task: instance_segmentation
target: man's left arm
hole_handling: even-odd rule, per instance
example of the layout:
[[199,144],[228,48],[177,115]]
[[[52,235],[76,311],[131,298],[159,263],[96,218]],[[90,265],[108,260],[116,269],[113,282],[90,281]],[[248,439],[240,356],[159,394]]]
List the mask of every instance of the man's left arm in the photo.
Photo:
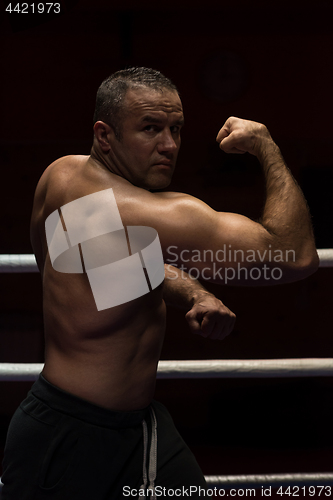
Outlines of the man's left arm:
[[188,311],[185,316],[192,333],[198,334],[206,338],[222,340],[233,330],[236,319],[235,314],[226,307],[223,303],[207,290],[195,279],[188,274],[170,265],[165,265],[165,277],[163,295],[164,300],[169,305],[182,308]]

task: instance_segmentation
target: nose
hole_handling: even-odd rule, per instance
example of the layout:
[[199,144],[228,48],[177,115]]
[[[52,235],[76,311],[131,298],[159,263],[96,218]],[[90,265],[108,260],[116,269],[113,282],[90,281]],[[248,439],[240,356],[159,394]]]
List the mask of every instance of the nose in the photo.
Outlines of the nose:
[[158,144],[158,152],[161,153],[166,153],[175,152],[178,150],[179,146],[173,136],[170,130],[171,129],[165,129],[161,135],[160,140]]

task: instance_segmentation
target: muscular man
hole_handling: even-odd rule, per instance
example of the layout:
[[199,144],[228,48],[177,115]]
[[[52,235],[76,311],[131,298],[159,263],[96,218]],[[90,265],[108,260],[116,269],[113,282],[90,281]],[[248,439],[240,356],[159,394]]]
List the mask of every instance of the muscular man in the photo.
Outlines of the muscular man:
[[[181,101],[174,85],[158,72],[143,68],[132,68],[114,74],[102,84],[98,91],[94,121],[94,140],[90,156],[70,156],[59,159],[46,169],[37,187],[31,223],[31,240],[43,281],[45,336],[45,364],[42,375],[14,417],[9,431],[5,454],[3,499],[117,499],[143,492],[146,486],[172,488],[187,496],[180,488],[204,487],[204,479],[193,457],[177,433],[165,408],[152,400],[157,366],[164,337],[166,302],[178,301],[188,308],[187,318],[193,330],[211,338],[222,338],[231,331],[235,317],[226,307],[192,279],[183,279],[178,269],[168,267],[165,283],[134,300],[102,310],[97,310],[86,273],[60,273],[51,264],[45,233],[45,222],[51,214],[75,200],[112,188],[123,226],[147,226],[157,231],[164,257],[168,258],[170,245],[174,250],[173,265],[182,266],[182,252],[187,251],[187,268],[196,268],[204,278],[224,283],[223,270],[245,268],[241,275],[234,275],[233,283],[250,284],[271,284],[268,273],[276,264],[271,257],[277,251],[280,256],[292,249],[293,259],[280,259],[279,283],[302,279],[316,270],[318,261],[306,202],[265,125],[229,117],[217,136],[221,149],[229,153],[251,153],[259,159],[265,176],[267,196],[260,223],[239,215],[217,212],[199,200],[184,194],[153,191],[168,187],[171,180],[180,146],[180,134],[184,119]],[[226,245],[235,252],[220,265],[222,272],[216,274],[213,260]],[[255,267],[265,272],[260,280],[250,272]],[[205,252],[214,257],[209,261],[197,258]],[[87,221],[93,215],[87,210]],[[67,222],[62,218],[63,230]]]

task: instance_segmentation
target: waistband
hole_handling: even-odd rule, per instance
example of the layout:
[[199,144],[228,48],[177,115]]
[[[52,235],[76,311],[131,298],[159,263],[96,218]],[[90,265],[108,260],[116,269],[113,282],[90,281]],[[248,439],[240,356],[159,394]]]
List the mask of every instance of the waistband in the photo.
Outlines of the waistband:
[[50,383],[41,374],[32,387],[30,393],[36,398],[44,403],[50,408],[65,415],[70,416],[94,425],[112,428],[122,428],[133,427],[138,425],[142,426],[142,421],[148,417],[150,406],[143,409],[131,411],[116,411],[107,409],[80,398],[57,387]]

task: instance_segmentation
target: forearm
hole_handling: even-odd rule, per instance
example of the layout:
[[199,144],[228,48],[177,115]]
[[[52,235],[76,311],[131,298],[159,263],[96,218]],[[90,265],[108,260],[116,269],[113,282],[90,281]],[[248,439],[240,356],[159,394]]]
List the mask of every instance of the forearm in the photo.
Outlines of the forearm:
[[185,272],[171,265],[167,264],[164,266],[165,270],[165,277],[163,293],[163,298],[168,305],[188,310],[204,295],[210,294],[201,284],[199,281],[193,278]]
[[170,305],[185,309],[188,311],[185,317],[192,332],[211,339],[223,339],[233,330],[236,318],[235,314],[231,311],[217,298],[203,287],[197,280],[192,278],[186,273],[170,265],[165,265],[165,276],[163,296],[166,303]]
[[309,210],[303,194],[300,188],[286,165],[278,147],[270,137],[265,139],[256,151],[256,155],[262,166],[266,182],[266,200],[260,222],[263,226],[270,234],[274,243],[275,248],[281,250],[293,250],[297,261],[305,264],[317,266],[318,261]]

